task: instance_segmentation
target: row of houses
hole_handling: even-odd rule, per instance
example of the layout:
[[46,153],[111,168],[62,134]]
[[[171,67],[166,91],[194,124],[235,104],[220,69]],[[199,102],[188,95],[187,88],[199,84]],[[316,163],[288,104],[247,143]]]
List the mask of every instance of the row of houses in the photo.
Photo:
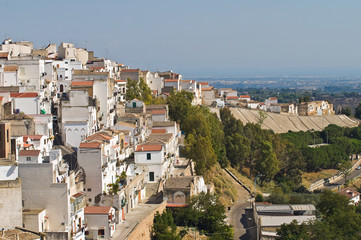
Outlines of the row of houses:
[[43,49],[34,49],[32,43],[27,41],[17,42],[7,39],[0,46],[0,213],[0,226],[7,230],[17,227],[33,232],[44,233],[47,239],[109,239],[126,220],[128,215],[141,202],[153,195],[157,196],[168,203],[168,207],[186,206],[188,198],[203,191],[212,191],[212,186],[206,186],[202,177],[194,175],[192,162],[179,156],[179,149],[181,133],[177,122],[169,121],[167,105],[146,105],[138,99],[126,100],[126,87],[129,80],[144,80],[151,89],[154,96],[166,97],[173,91],[185,90],[193,92],[193,104],[203,104],[202,89],[210,86],[191,80],[183,80],[181,75],[173,72],[154,72],[131,69],[124,65],[108,59],[94,57],[94,53],[68,43],[50,44]]

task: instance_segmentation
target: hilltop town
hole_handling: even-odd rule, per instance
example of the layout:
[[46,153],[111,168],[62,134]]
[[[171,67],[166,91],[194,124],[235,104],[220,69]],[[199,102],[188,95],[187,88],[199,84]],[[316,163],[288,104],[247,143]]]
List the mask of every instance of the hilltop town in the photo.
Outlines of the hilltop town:
[[[175,211],[192,206],[199,206],[202,198],[218,207],[220,219],[208,226],[198,226],[198,230],[193,229],[195,235],[203,233],[208,236],[221,231],[224,239],[233,239],[233,229],[226,221],[225,204],[237,207],[237,194],[252,202],[253,228],[261,239],[274,239],[277,231],[283,223],[289,224],[294,220],[305,222],[316,219],[316,209],[312,202],[279,205],[266,203],[256,204],[257,195],[263,201],[263,195],[256,188],[257,177],[261,187],[268,183],[289,184],[289,188],[296,189],[306,186],[310,191],[327,187],[327,183],[339,181],[344,171],[350,168],[355,172],[359,163],[354,155],[360,152],[361,143],[354,141],[352,150],[339,147],[331,153],[331,146],[345,146],[345,139],[332,139],[343,136],[358,137],[358,122],[343,115],[335,115],[332,103],[325,101],[301,101],[297,103],[278,103],[277,97],[272,96],[260,102],[229,88],[216,89],[208,83],[183,78],[181,74],[172,71],[156,72],[129,67],[125,64],[99,57],[92,51],[76,47],[73,43],[50,44],[42,49],[35,49],[32,42],[6,39],[0,46],[0,226],[3,230],[0,239],[65,239],[149,239],[154,232],[153,221],[162,217],[161,213],[166,209]],[[317,179],[307,184],[303,183],[302,172],[316,172],[325,169],[339,169],[338,175],[329,180]],[[179,215],[174,224],[192,224],[192,219],[184,220],[186,215]],[[359,192],[345,187],[340,194],[360,196]],[[198,222],[210,222],[214,220],[208,219],[198,211]],[[229,206],[227,221],[233,224],[230,217],[233,213]],[[343,131],[340,127],[353,127],[352,132]],[[344,162],[354,165],[342,169]],[[187,234],[193,231],[188,229],[183,229]],[[179,234],[174,230],[168,234]],[[242,173],[246,180],[241,182]],[[284,133],[281,138],[277,133]]]

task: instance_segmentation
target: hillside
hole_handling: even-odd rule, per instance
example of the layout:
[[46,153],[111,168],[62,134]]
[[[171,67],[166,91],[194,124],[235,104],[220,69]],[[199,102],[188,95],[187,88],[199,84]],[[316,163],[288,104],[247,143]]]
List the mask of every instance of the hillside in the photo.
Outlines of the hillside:
[[[272,113],[266,112],[267,116],[262,125],[262,129],[270,129],[277,133],[282,133],[290,131],[301,131],[314,130],[318,131],[322,130],[330,124],[334,124],[343,127],[353,127],[358,126],[359,122],[355,121],[344,115],[315,116],[297,116],[282,114]],[[241,108],[230,108],[231,111],[235,118],[239,119],[245,124],[249,122],[257,123],[259,119],[259,110],[252,110]],[[218,109],[212,107],[211,111],[219,113]]]

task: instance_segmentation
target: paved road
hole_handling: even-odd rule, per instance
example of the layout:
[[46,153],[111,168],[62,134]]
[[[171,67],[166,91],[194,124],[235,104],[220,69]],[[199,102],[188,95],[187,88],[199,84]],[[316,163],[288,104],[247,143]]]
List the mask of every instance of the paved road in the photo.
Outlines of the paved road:
[[[345,184],[345,180],[343,176],[339,181],[329,184],[323,188],[327,189],[331,189],[331,190],[336,188],[341,185]],[[361,170],[358,170],[354,169],[356,170],[351,171],[349,175],[347,176],[347,180],[351,180],[360,176],[361,176]]]
[[237,190],[238,194],[238,198],[236,202],[231,206],[231,210],[227,212],[227,222],[234,227],[234,239],[239,240],[252,240],[256,239],[256,234],[254,226],[254,222],[251,209],[250,210],[249,194],[246,190],[223,170],[227,174],[227,178],[233,183]]
[[129,213],[126,217],[126,221],[125,221],[121,223],[116,226],[116,230],[111,239],[122,240],[124,240],[128,235],[143,219],[149,215],[158,207],[159,207],[159,204],[155,204],[139,203],[139,205]]

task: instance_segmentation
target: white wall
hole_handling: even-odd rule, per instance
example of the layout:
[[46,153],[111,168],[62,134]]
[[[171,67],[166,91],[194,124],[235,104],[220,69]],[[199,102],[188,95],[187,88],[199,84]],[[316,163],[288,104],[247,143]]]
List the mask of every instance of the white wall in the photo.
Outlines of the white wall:
[[69,187],[67,183],[53,183],[53,166],[51,163],[33,164],[23,164],[19,163],[19,176],[22,181],[22,198],[24,201],[24,209],[46,209],[49,225],[49,231],[62,232],[69,226],[70,212],[70,204],[68,192]]
[[13,180],[11,181],[0,181],[0,220],[0,227],[7,229],[12,229],[19,226],[22,227],[22,203],[21,180]]
[[26,114],[40,114],[40,102],[38,97],[32,98],[23,98],[19,97],[21,98],[14,98],[14,109],[20,109],[20,112],[24,112]]
[[18,178],[18,166],[16,165],[0,165],[0,181],[5,180],[16,180],[14,179]]

